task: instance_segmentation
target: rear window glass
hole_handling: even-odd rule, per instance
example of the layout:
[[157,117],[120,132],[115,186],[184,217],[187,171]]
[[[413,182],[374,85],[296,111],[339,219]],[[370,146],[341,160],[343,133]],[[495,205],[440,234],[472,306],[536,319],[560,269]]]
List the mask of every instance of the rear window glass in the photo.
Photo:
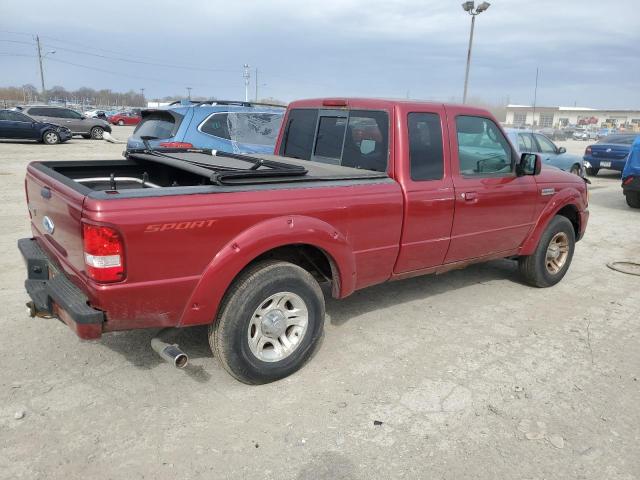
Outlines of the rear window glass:
[[293,109],[288,113],[287,127],[280,151],[281,155],[295,158],[308,160],[311,158],[318,114],[318,110],[314,109]]
[[200,125],[199,130],[203,133],[243,144],[264,145],[274,145],[277,137],[282,120],[282,115],[274,113],[233,112],[215,113],[209,117]]
[[610,135],[600,141],[597,143],[614,144],[632,145],[636,137],[635,135]]
[[[388,114],[383,111],[373,111],[357,110],[333,112],[323,110],[321,115],[317,110],[292,110],[289,114],[287,128],[284,134],[280,154],[287,156],[326,163],[384,172],[387,166],[388,148]],[[316,122],[318,115],[320,120]]]
[[172,137],[174,135],[175,119],[170,113],[164,112],[154,112],[145,116],[135,129],[134,134],[139,137],[146,136],[154,137],[160,139],[164,139]]

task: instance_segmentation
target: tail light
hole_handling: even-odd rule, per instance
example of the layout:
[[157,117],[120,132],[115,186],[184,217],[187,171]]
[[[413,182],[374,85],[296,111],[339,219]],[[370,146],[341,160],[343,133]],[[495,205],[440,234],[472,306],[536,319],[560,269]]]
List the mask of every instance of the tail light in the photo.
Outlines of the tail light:
[[585,151],[585,155],[591,155],[592,153],[592,148],[593,147],[590,146],[586,147]]
[[93,280],[106,283],[120,281],[124,279],[125,275],[124,254],[123,243],[121,237],[117,231],[109,227],[83,224],[83,235],[84,257],[87,275]]
[[627,185],[633,182],[634,178],[633,176],[630,176],[623,180],[623,185]]
[[193,148],[193,144],[186,142],[163,142],[159,144],[161,147],[168,148],[182,149]]

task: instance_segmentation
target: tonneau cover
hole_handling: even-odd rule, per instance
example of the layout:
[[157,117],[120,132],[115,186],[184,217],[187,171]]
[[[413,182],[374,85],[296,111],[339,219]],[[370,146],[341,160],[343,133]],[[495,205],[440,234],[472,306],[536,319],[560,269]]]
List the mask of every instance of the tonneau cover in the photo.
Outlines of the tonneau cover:
[[[278,177],[270,178],[269,177],[252,179],[249,183],[265,183],[328,180],[361,179],[374,179],[387,178],[386,172],[379,172],[317,162],[273,155],[259,154],[251,154],[251,158],[257,158],[289,164],[293,166],[301,166],[308,170],[305,176]],[[164,154],[176,159],[207,165],[241,169],[248,169],[252,165],[245,161],[226,157],[216,157],[199,151],[189,152],[164,152]],[[160,161],[159,157],[153,154],[139,153],[128,153],[129,158],[147,161]],[[244,184],[248,183],[246,179],[238,182]],[[228,180],[224,183],[232,184],[234,180]]]

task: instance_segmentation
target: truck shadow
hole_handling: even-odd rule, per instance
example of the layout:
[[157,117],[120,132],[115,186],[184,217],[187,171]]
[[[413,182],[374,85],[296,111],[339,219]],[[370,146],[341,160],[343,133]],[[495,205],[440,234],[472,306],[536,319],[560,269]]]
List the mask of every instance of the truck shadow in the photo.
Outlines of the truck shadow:
[[[485,264],[473,265],[465,269],[440,275],[430,275],[377,285],[357,292],[345,299],[339,300],[332,299],[327,294],[327,313],[332,325],[339,326],[344,324],[354,317],[383,308],[417,300],[424,300],[476,284],[500,280],[520,282],[515,262],[507,260],[497,260]],[[150,342],[159,330],[136,330],[106,334],[101,338],[100,344],[121,355],[137,368],[145,370],[153,369],[165,362],[151,349]],[[208,342],[208,326],[198,326],[183,329],[173,339],[188,356],[192,360],[213,358]],[[211,379],[211,375],[204,366],[190,364],[184,369],[184,373],[199,383],[206,383]],[[324,338],[321,338],[319,344],[314,353],[320,349]]]
[[522,283],[517,270],[517,263],[513,261],[504,259],[470,266],[465,269],[453,271],[439,275],[427,275],[378,285],[361,290],[342,300],[327,298],[327,312],[330,317],[330,323],[335,326],[341,326],[355,316],[364,314],[376,310],[421,299],[423,300],[443,294],[448,293],[476,284],[480,284],[496,280],[504,280]]
[[[165,363],[152,349],[150,345],[152,339],[161,329],[150,329],[148,330],[136,330],[110,333],[103,335],[100,344],[121,355],[130,363],[138,369],[149,370]],[[212,357],[208,342],[208,326],[198,326],[182,329],[173,339],[188,356],[190,360]],[[185,374],[201,384],[209,381],[211,376],[204,367],[190,363],[184,369]]]

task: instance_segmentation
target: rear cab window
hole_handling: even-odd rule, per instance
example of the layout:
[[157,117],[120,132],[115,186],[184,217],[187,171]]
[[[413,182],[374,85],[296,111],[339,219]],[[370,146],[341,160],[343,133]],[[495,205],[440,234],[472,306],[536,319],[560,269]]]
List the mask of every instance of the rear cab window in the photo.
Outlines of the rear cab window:
[[429,113],[417,112],[415,113],[409,113],[407,118],[408,124],[410,169],[411,180],[418,181],[439,180],[443,178],[444,174],[444,162],[442,132],[440,116],[435,113]]
[[288,115],[279,154],[283,156],[381,172],[386,172],[389,152],[389,120],[387,112],[375,110],[337,110],[315,109],[292,109]]

